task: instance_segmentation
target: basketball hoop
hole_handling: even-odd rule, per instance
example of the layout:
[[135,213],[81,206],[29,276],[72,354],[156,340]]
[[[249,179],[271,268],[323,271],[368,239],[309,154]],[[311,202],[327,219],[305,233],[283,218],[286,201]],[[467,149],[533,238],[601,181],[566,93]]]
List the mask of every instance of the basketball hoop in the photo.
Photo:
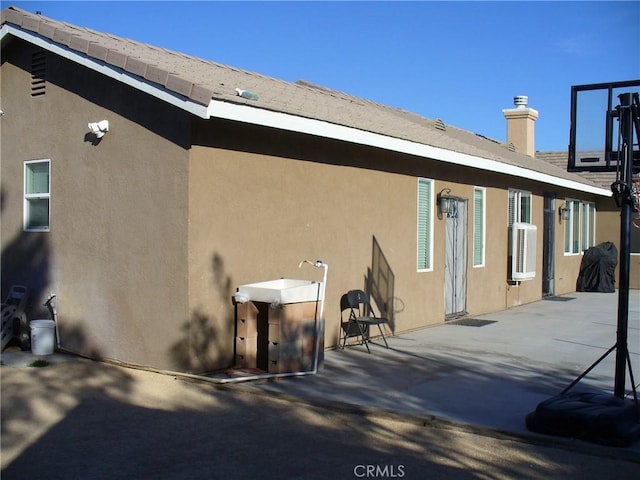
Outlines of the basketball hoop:
[[[619,123],[620,111],[616,106],[617,100],[621,94],[629,93],[636,94],[640,92],[640,79],[627,81],[571,86],[570,134],[567,170],[573,172],[616,172],[622,168],[626,160],[624,153],[620,151],[622,134]],[[633,146],[633,163],[640,166],[640,151],[636,142]],[[631,120],[638,125],[637,117]],[[628,177],[622,181],[630,182]]]
[[[568,171],[593,171],[616,172],[616,181],[610,185],[616,204],[620,209],[620,243],[618,277],[618,307],[616,341],[614,345],[575,380],[561,393],[539,404],[526,418],[526,426],[530,430],[542,433],[582,438],[591,441],[613,445],[628,446],[640,437],[640,426],[638,414],[640,405],[634,380],[628,342],[631,240],[631,225],[640,228],[640,150],[638,146],[640,138],[640,93],[637,88],[640,84],[638,81],[572,87],[572,105]],[[615,350],[615,365],[613,398],[601,392],[568,392],[597,365]],[[585,153],[591,133],[585,126],[590,120],[598,117],[603,121],[599,145],[594,153]],[[631,383],[633,402],[627,401],[626,382],[627,367]],[[577,104],[579,91],[581,99],[581,115],[577,115]],[[613,110],[614,89],[620,104]],[[618,146],[612,140],[618,135]],[[602,423],[608,418],[609,424]],[[579,121],[584,116],[587,121]],[[620,93],[619,88],[627,89]]]

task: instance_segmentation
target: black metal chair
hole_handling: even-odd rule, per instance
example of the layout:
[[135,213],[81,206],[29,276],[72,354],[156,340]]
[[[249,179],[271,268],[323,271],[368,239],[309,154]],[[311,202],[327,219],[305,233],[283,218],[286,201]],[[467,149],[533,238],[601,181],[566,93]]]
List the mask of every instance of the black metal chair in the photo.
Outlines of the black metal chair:
[[346,342],[348,338],[360,337],[361,339],[360,344],[362,344],[368,333],[367,327],[356,322],[354,313],[349,300],[348,294],[343,294],[340,301],[341,319],[341,335],[339,343],[342,350],[346,346]]
[[[342,296],[340,304],[341,309],[342,345],[343,350],[348,337],[361,337],[362,341],[370,354],[369,341],[370,343],[370,326],[377,325],[386,347],[389,348],[382,326],[384,324],[389,324],[388,319],[376,316],[372,308],[368,295],[363,290],[351,290]],[[348,311],[348,318],[345,323],[343,313]]]

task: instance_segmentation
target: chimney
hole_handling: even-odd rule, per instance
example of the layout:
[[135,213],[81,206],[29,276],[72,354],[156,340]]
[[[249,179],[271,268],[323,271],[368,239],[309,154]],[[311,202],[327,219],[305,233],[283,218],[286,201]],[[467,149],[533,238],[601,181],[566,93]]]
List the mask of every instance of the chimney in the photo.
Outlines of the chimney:
[[535,122],[538,117],[538,111],[528,107],[528,96],[514,96],[514,108],[508,109],[503,109],[503,113],[507,121],[507,142],[513,144],[517,152],[523,153],[532,157],[535,156]]

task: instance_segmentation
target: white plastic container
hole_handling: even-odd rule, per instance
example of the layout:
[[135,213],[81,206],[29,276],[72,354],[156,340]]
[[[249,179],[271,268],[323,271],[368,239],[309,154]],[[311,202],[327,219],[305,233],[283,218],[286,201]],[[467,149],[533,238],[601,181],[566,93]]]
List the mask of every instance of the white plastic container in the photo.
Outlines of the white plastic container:
[[55,322],[52,320],[41,319],[43,320],[33,320],[30,322],[31,338],[31,350],[34,355],[52,355],[54,350],[55,328]]

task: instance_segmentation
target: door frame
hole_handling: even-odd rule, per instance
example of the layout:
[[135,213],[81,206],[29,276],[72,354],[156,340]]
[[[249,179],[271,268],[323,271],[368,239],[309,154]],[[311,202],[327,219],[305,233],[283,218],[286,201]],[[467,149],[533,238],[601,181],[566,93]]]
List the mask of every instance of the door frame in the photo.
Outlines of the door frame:
[[[467,283],[468,261],[468,198],[452,197],[455,201],[454,213],[445,215],[444,254],[445,267],[444,272],[444,306],[445,320],[453,320],[467,315]],[[464,208],[459,208],[460,204],[464,204]],[[453,245],[448,242],[451,238]]]
[[543,197],[543,246],[542,275],[542,297],[547,297],[554,296],[555,292],[554,277],[555,279],[555,253],[556,203],[556,195],[552,192],[544,192]]

